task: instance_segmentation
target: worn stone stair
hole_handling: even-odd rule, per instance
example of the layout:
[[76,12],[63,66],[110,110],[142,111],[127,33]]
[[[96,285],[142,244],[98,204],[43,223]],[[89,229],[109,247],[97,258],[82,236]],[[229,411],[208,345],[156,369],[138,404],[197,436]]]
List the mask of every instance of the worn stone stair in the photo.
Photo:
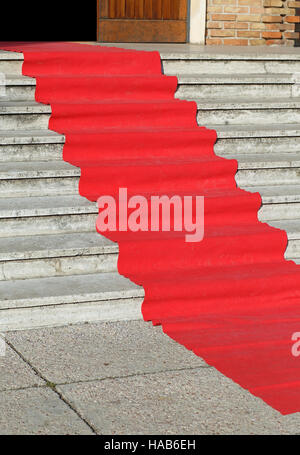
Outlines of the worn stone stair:
[[[78,195],[79,169],[62,161],[63,136],[48,130],[48,122],[51,111],[50,107],[34,102],[35,80],[21,75],[23,54],[0,52],[0,72],[4,73],[5,95],[0,100],[0,331],[99,320],[135,319],[141,317],[140,308],[144,291],[117,273],[118,246],[94,232],[97,212],[97,206]],[[192,53],[170,51],[161,53],[163,69],[166,74],[177,74],[179,83],[176,98],[196,100],[198,107],[198,123],[217,130],[218,138],[215,148],[217,155],[238,159],[239,169],[235,179],[239,186],[253,192],[258,191],[262,197],[262,207],[259,213],[259,219],[287,231],[289,241],[285,257],[300,263],[300,155],[299,138],[300,134],[299,113],[300,101],[296,73],[300,73],[300,57],[290,52],[246,55],[217,52]]]
[[65,137],[48,130],[48,123],[52,108],[35,102],[35,79],[22,76],[21,69],[23,58],[22,54],[0,52],[0,72],[4,72],[5,88],[4,97],[0,98],[0,308],[0,331],[93,321],[137,319],[141,317],[140,308],[144,293],[143,289],[117,274],[118,245],[95,233],[95,223],[98,212],[97,206],[78,195],[79,169],[61,160]]
[[235,49],[226,52],[221,49],[206,49],[196,52],[195,47],[186,52],[174,48],[174,52],[161,50],[164,73],[178,76],[177,98],[197,101],[198,110],[198,124],[217,130],[218,140],[215,146],[215,152],[220,156],[237,159],[239,169],[236,176],[237,186],[252,192],[259,192],[262,197],[262,207],[259,213],[259,219],[276,227],[286,230],[289,241],[285,256],[300,263],[300,137],[299,107],[300,103],[300,55],[294,50],[246,50]]

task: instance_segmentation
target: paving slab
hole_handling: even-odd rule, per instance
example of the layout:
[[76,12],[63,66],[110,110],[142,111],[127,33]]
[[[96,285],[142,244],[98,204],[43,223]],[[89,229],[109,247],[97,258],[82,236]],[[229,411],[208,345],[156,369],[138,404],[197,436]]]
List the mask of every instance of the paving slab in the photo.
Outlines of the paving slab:
[[130,435],[134,434],[155,435],[197,435],[223,435],[298,434],[300,430],[300,413],[287,416],[282,415],[268,406],[261,400],[255,397],[212,368],[200,368],[191,370],[142,375],[126,378],[111,379],[87,383],[63,385],[58,387],[59,392],[94,426],[99,434],[112,435]]
[[160,327],[154,327],[149,323],[142,321],[90,324],[84,324],[58,328],[11,332],[7,333],[7,338],[40,373],[50,381],[57,384],[59,383],[85,381],[154,372],[197,367],[207,365],[204,361],[165,335]]
[[83,435],[94,434],[88,425],[63,401],[59,397],[52,389],[43,387],[43,388],[34,389],[18,390],[6,392],[0,392],[0,435]]
[[5,352],[4,356],[0,355],[0,392],[7,390],[17,389],[22,388],[39,386],[44,384],[44,381],[37,376],[30,366],[22,360],[20,356],[13,351],[8,345],[6,345]]

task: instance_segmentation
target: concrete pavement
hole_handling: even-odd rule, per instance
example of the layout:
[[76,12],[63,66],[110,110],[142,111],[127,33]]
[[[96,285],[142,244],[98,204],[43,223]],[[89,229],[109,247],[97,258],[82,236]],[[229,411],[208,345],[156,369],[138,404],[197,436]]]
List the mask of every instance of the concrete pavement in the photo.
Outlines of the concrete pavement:
[[300,413],[287,416],[283,416],[215,370],[193,354],[164,335],[160,327],[154,327],[142,321],[85,324],[63,327],[11,332],[6,333],[6,355],[0,359],[0,434],[70,434],[141,435],[232,434],[300,434]]

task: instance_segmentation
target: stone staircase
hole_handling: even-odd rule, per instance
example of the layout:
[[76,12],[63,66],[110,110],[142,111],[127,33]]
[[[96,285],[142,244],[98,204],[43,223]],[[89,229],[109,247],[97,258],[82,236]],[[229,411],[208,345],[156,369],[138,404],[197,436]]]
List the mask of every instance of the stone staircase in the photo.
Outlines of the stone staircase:
[[[117,274],[118,246],[95,233],[97,206],[78,195],[79,169],[62,161],[64,137],[47,129],[51,108],[34,102],[35,80],[21,75],[22,54],[0,52],[0,70],[5,76],[5,95],[0,101],[0,331],[52,325],[60,325],[87,321],[137,319],[141,317],[140,308],[144,290]],[[264,202],[259,214],[259,219],[287,231],[289,239],[286,257],[300,263],[300,124],[300,100],[296,74],[300,72],[300,56],[292,54],[238,55],[233,56],[222,53],[200,54],[161,52],[164,73],[177,75],[179,80],[177,98],[196,100],[198,107],[198,120],[200,124],[217,130],[219,139],[214,149],[218,155],[239,160],[239,169],[236,179],[239,186],[253,192],[259,191]]]
[[259,220],[287,231],[289,241],[285,257],[300,264],[300,86],[300,54],[273,50],[268,52],[252,54],[246,52],[225,54],[221,52],[215,53],[208,51],[204,53],[161,53],[165,73],[178,76],[179,84],[177,94],[178,98],[196,100],[198,108],[198,123],[216,130],[219,136],[214,150],[219,156],[238,159],[239,168],[236,178],[238,186],[252,192],[258,191],[262,197],[263,204],[259,214]]
[[79,169],[64,162],[62,156],[64,137],[48,130],[48,123],[51,112],[51,107],[34,102],[35,80],[21,75],[22,54],[0,52],[0,72],[5,74],[6,94],[0,100],[0,307],[0,331],[93,321],[137,319],[142,317],[140,309],[144,293],[143,289],[119,275],[117,271],[118,245],[95,233],[95,223],[98,212],[97,206],[78,195]]

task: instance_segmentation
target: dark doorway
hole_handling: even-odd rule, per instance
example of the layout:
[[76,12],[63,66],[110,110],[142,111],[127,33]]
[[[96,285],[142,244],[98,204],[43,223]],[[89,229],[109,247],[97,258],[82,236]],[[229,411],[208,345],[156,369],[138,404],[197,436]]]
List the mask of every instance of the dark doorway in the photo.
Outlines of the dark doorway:
[[1,2],[1,16],[0,41],[96,41],[97,37],[97,0],[86,0],[82,2],[66,0],[54,0],[48,1],[34,0],[5,1]]

